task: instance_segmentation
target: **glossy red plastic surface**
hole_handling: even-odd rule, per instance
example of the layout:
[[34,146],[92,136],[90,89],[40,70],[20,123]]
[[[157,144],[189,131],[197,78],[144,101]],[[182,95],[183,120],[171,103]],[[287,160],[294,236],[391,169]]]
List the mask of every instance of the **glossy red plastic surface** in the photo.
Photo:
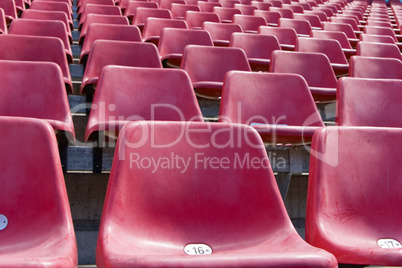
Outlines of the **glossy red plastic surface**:
[[82,64],[86,63],[88,56],[94,42],[99,39],[110,40],[122,41],[126,41],[141,42],[142,40],[141,33],[137,26],[129,25],[104,24],[101,23],[92,23],[88,28],[88,30],[82,46],[80,58],[80,63]]
[[299,74],[305,78],[316,101],[332,101],[336,99],[336,94],[337,80],[328,58],[325,54],[310,52],[302,52],[280,51],[277,50],[271,53],[270,71],[277,73],[294,73]]
[[383,128],[326,127],[319,130],[315,133],[311,149],[316,154],[311,156],[307,203],[306,226],[306,240],[313,245],[325,249],[334,254],[339,263],[370,265],[399,266],[402,262],[402,248],[382,248],[376,243],[380,239],[394,239],[398,241],[402,241],[402,231],[400,227],[402,196],[400,195],[401,183],[400,177],[401,171],[401,155],[393,152],[400,152],[402,143],[402,134],[401,129]]
[[204,121],[188,75],[183,70],[177,69],[158,69],[114,66],[104,67],[94,98],[88,122],[86,133],[86,140],[90,139],[92,133],[99,131],[106,131],[118,133],[121,128],[129,121],[147,120],[164,121]]
[[237,8],[219,7],[214,7],[213,10],[214,13],[218,14],[219,18],[220,18],[221,22],[226,23],[232,23],[232,19],[235,14],[242,14],[242,12]]
[[402,89],[402,80],[396,79],[370,79],[345,77],[340,80],[338,84],[337,101],[337,118],[336,120],[338,125],[353,126],[402,127],[402,120],[399,116],[395,116],[401,107],[402,99],[399,93]]
[[[86,19],[86,15],[91,14],[110,15],[121,16],[122,14],[121,9],[117,6],[112,5],[86,4],[81,9],[79,15],[78,13],[79,19],[79,25],[78,30],[81,30],[82,26]],[[114,2],[111,0],[112,4]]]
[[171,19],[172,17],[170,10],[166,9],[153,8],[139,7],[135,10],[135,14],[132,23],[133,25],[137,25],[141,29],[143,28],[147,18],[150,17],[158,18]]
[[318,15],[312,14],[308,14],[294,13],[293,18],[299,20],[305,20],[309,21],[309,22],[311,26],[312,27],[321,29],[321,21]]
[[67,92],[72,92],[72,82],[63,43],[59,38],[54,37],[50,37],[19,35],[0,35],[0,60],[32,61],[49,62],[55,62],[61,69],[66,87]]
[[231,37],[232,33],[239,32],[244,32],[239,24],[227,23],[205,22],[204,22],[202,26],[202,29],[207,31],[209,32],[211,36],[215,46],[229,46],[229,44]]
[[281,50],[278,40],[275,36],[271,35],[254,34],[244,33],[234,33],[231,38],[230,47],[236,47],[240,48],[244,50],[247,56],[250,66],[253,71],[269,71],[269,66],[271,54],[274,50]]
[[402,79],[402,61],[392,58],[369,57],[359,56],[352,56],[350,62],[349,77],[369,78],[388,79]]
[[159,54],[162,62],[166,65],[177,67],[180,67],[181,61],[185,47],[188,45],[196,45],[213,46],[213,42],[210,35],[207,31],[202,30],[184,29],[170,28],[166,28],[161,31],[161,35],[158,47]]
[[267,23],[263,17],[256,16],[252,15],[239,15],[237,14],[233,16],[233,23],[238,24],[242,27],[243,31],[243,32],[256,33],[257,33],[258,30],[260,26],[267,26]]
[[259,34],[269,35],[273,35],[276,36],[280,44],[282,50],[286,50],[293,51],[295,47],[297,40],[297,35],[296,31],[292,28],[288,27],[277,27],[261,26],[258,31]]
[[[120,134],[111,173],[102,216],[97,248],[97,266],[101,268],[106,267],[303,267],[337,267],[336,260],[331,254],[310,246],[298,235],[289,218],[277,187],[264,146],[257,132],[251,128],[244,125],[238,125],[178,122],[155,122],[144,121],[135,123],[128,123]],[[134,162],[152,158],[167,160],[175,156],[189,164],[186,169],[172,162],[173,168],[146,168]],[[212,254],[188,256],[184,250],[185,245],[202,243],[212,248]],[[250,168],[235,166],[236,157],[253,159],[261,164]],[[223,159],[225,168],[213,168]],[[211,159],[213,164],[204,162],[206,158]],[[158,144],[152,144],[152,134]],[[138,143],[141,138],[144,142]]]
[[172,18],[175,19],[184,19],[186,11],[196,11],[200,12],[201,10],[199,6],[198,5],[180,4],[176,3],[172,3],[171,8]]
[[54,2],[36,1],[38,2],[33,1],[30,7],[30,9],[36,10],[55,11],[59,11],[64,12],[67,16],[69,22],[72,26],[72,10],[70,6],[66,3],[60,2]]
[[207,21],[220,23],[221,22],[219,17],[217,14],[209,12],[208,12],[207,12],[188,11],[185,16],[185,20],[187,23],[189,29],[193,28],[197,29],[201,29],[203,23]]
[[[264,18],[268,26],[275,26],[275,28],[278,24],[279,18],[281,18],[282,17],[280,13],[275,11],[256,10],[254,12],[254,16],[259,16]],[[261,3],[263,3],[262,1]]]
[[[254,123],[253,127],[257,130],[265,143],[276,144],[281,143],[285,144],[289,143],[298,144],[311,142],[314,131],[318,128],[325,126],[318,112],[310,91],[306,82],[300,75],[292,74],[260,73],[232,71],[226,75],[223,88],[219,118],[219,122],[238,123],[250,125]],[[296,104],[303,103],[302,106]]]
[[[127,7],[125,10],[124,15],[131,21],[132,21],[136,14],[137,8],[141,7],[142,8],[159,8],[158,3],[154,2],[136,1],[128,1]],[[144,21],[145,23],[145,20]]]
[[184,20],[178,19],[171,19],[153,18],[151,17],[146,20],[142,34],[143,41],[145,42],[149,42],[154,43],[157,47],[159,42],[161,32],[163,28],[174,28],[187,29],[187,24]]
[[3,9],[1,7],[0,9],[0,34],[7,34],[8,32],[7,24],[5,14]]
[[104,67],[108,65],[115,65],[137,67],[162,68],[157,49],[155,45],[151,43],[135,42],[108,40],[96,40],[93,44],[91,51],[89,55],[86,68],[83,77],[81,88],[81,93],[85,92],[87,88],[95,86]]
[[1,140],[0,145],[2,171],[0,175],[1,184],[0,191],[0,213],[8,218],[8,224],[5,229],[0,231],[0,266],[11,268],[55,267],[60,268],[75,268],[78,263],[77,248],[69,204],[55,136],[52,127],[43,120],[11,117],[0,117]]
[[361,56],[377,57],[390,58],[395,58],[399,60],[402,60],[402,55],[400,50],[396,44],[380,43],[376,43],[363,41],[359,41],[357,45],[356,50],[356,55]]
[[13,0],[0,0],[0,8],[4,10],[6,22],[9,23],[18,17],[17,16],[17,15],[15,3]]
[[395,44],[395,43],[394,39],[390,36],[386,35],[376,35],[363,33],[359,36],[359,40],[362,41],[372,42],[383,43]]
[[197,95],[206,98],[220,98],[224,79],[227,72],[231,70],[251,71],[245,52],[241,48],[225,47],[213,47],[203,46],[189,45],[185,48],[180,68],[186,71],[189,75],[194,89]]
[[222,7],[222,4],[218,2],[212,2],[202,1],[198,1],[197,4],[200,8],[201,12],[213,12],[213,9],[215,6]]
[[284,18],[280,18],[278,24],[279,27],[287,27],[295,29],[295,30],[299,37],[300,36],[310,36],[312,28],[311,27],[310,22],[306,20],[292,19]]

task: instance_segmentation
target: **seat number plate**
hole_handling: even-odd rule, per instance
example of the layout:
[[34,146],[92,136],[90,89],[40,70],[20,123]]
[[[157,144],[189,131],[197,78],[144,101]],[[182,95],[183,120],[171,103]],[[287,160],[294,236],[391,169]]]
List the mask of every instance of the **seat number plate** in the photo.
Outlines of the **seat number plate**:
[[402,244],[396,240],[392,239],[379,239],[377,242],[378,246],[381,246],[379,247],[389,249],[394,248],[402,248]]
[[189,255],[207,255],[212,254],[212,248],[205,244],[189,244],[184,247],[184,252]]

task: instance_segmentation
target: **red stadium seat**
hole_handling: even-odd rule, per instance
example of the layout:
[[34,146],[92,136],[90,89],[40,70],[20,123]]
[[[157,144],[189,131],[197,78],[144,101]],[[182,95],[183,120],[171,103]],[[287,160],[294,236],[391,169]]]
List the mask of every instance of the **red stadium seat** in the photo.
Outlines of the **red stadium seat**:
[[280,13],[282,18],[289,18],[289,19],[293,18],[293,12],[292,10],[288,8],[277,7],[274,7],[270,8],[270,12],[271,11],[279,12]]
[[279,19],[281,18],[281,14],[278,12],[274,11],[256,10],[254,12],[254,16],[256,16],[263,17],[265,20],[268,26],[272,26],[276,27],[278,24]]
[[73,268],[78,266],[77,246],[66,188],[53,129],[44,121],[30,118],[0,117],[0,126],[2,133],[2,139],[0,143],[2,170],[0,177],[2,184],[0,188],[1,217],[0,236],[0,266],[7,267],[58,267]]
[[233,8],[235,4],[239,4],[241,3],[240,0],[218,0],[218,2],[222,4],[222,7],[226,7]]
[[400,117],[395,115],[402,106],[402,98],[399,93],[402,89],[402,81],[398,79],[371,79],[363,78],[345,77],[340,80],[338,84],[337,107],[337,117],[336,121],[339,126],[364,126],[387,127],[402,127],[402,121]]
[[186,4],[186,1],[184,0],[160,0],[159,3],[159,7],[162,9],[168,9],[170,10],[173,3],[182,4]]
[[370,42],[360,41],[357,45],[356,51],[356,55],[361,56],[378,57],[391,58],[395,58],[401,60],[402,60],[402,56],[400,50],[396,44],[380,43],[374,43]]
[[315,100],[320,102],[324,101],[334,101],[336,98],[336,94],[337,80],[334,72],[330,64],[328,57],[321,53],[306,52],[277,51],[272,52],[270,67],[270,72],[281,73],[294,73],[299,74],[305,78],[309,86]]
[[198,1],[197,4],[200,8],[201,12],[213,12],[214,7],[222,7],[222,4],[218,2],[210,2],[202,1]]
[[125,41],[141,42],[142,40],[141,33],[137,26],[129,25],[104,24],[98,23],[92,23],[88,28],[87,33],[82,46],[80,57],[80,63],[85,65],[94,41],[100,39],[108,40]]
[[255,73],[235,71],[231,71],[227,75],[224,82],[219,117],[220,122],[245,124],[253,126],[261,136],[264,143],[276,145],[279,144],[301,144],[310,143],[315,130],[324,126],[324,124],[317,109],[306,81],[300,75],[292,74],[266,73]]
[[[98,239],[96,261],[98,267],[164,266],[169,267],[249,267],[253,266],[274,267],[338,267],[335,258],[327,252],[310,246],[297,234],[290,220],[280,196],[264,146],[258,134],[252,128],[242,125],[173,122],[148,122],[128,123],[120,135],[108,186]],[[173,156],[181,157],[190,165],[158,168],[142,165],[144,161],[168,160]],[[235,166],[236,157],[240,159],[254,159],[260,163],[253,168]],[[151,142],[151,136],[157,140],[157,146]],[[212,167],[209,162],[203,162],[207,158],[213,161]],[[213,168],[222,164],[224,168]],[[236,141],[235,145],[231,146],[232,141]],[[140,139],[145,141],[140,144]]]
[[324,39],[314,38],[308,37],[310,38],[298,38],[295,50],[302,52],[314,52],[321,53],[325,54],[328,58],[334,71],[337,76],[343,76],[348,74],[349,70],[349,64],[340,44],[337,40],[329,39]]
[[345,33],[340,31],[331,31],[317,30],[313,30],[312,33],[311,37],[316,38],[328,39],[332,39],[337,40],[340,44],[345,55],[347,59],[356,54],[356,50],[352,48],[352,47]]
[[402,79],[402,61],[397,59],[391,58],[370,57],[358,56],[353,56],[350,60],[349,76],[352,77],[366,78],[389,79]]
[[260,26],[267,26],[267,23],[263,17],[256,16],[252,15],[238,15],[238,14],[233,16],[233,23],[238,24],[242,27],[243,31],[244,32],[253,33],[257,33],[258,30]]
[[17,13],[15,3],[13,0],[0,0],[0,8],[3,9],[5,15],[6,23],[9,24],[15,19],[17,18]]
[[395,44],[395,42],[393,38],[391,36],[387,35],[377,35],[362,33],[359,37],[359,41],[372,42],[378,43],[382,43]]
[[135,14],[132,21],[132,24],[137,26],[140,28],[141,32],[143,28],[147,18],[151,17],[158,18],[171,19],[172,17],[170,10],[166,9],[153,8],[139,7],[135,10]]
[[71,31],[73,28],[72,11],[70,6],[67,3],[51,1],[48,2],[44,1],[36,1],[38,2],[33,1],[31,5],[30,9],[36,10],[53,11],[59,11],[64,12],[67,16]]
[[294,28],[298,36],[310,36],[312,28],[311,27],[310,22],[306,20],[290,19],[285,18],[281,18],[280,20],[279,18],[278,26],[281,27]]
[[348,39],[352,46],[352,47],[356,47],[356,45],[359,40],[357,37],[350,24],[342,23],[326,22],[322,22],[322,28],[323,30],[332,31],[341,31],[345,33]]
[[236,47],[240,48],[244,50],[247,56],[250,66],[253,71],[262,71],[269,72],[269,65],[272,51],[281,49],[278,39],[272,35],[251,34],[245,33],[234,33],[231,38],[230,47]]
[[287,8],[292,10],[294,14],[295,13],[299,13],[302,14],[304,11],[303,7],[299,5],[293,4],[294,3],[290,4],[284,4],[283,3],[282,8]]
[[[136,1],[129,1],[124,13],[127,18],[131,21],[133,21],[136,14],[137,8],[141,7],[142,8],[155,8],[155,9],[159,8],[158,3],[154,2]],[[166,14],[169,12],[163,11],[162,12],[162,13]],[[146,19],[141,23],[141,26],[144,22],[145,24]],[[143,12],[142,10],[140,13]],[[165,16],[169,17],[168,15]]]
[[[328,21],[329,20],[327,14],[325,12],[316,10],[317,11],[311,10],[306,10],[305,9],[304,14],[309,15],[317,15],[319,18],[321,22],[326,21]],[[321,29],[321,24],[320,27]]]
[[1,7],[0,9],[0,34],[7,34],[8,32],[7,24],[5,14],[3,9]]
[[311,25],[312,29],[321,29],[321,21],[318,15],[312,14],[308,14],[294,13],[293,15],[293,19],[301,20],[305,20],[309,21],[310,25]]
[[213,42],[210,35],[207,31],[202,30],[184,29],[170,28],[166,28],[161,31],[161,36],[158,47],[159,54],[164,67],[180,67],[181,61],[185,47],[190,44],[195,45],[213,46]]
[[278,40],[280,44],[282,50],[287,50],[294,51],[297,40],[297,35],[296,31],[292,28],[288,27],[267,27],[263,26],[261,27],[260,27],[258,32],[259,34],[268,35],[275,35]]
[[233,16],[236,14],[242,14],[242,12],[237,8],[219,7],[214,7],[213,10],[214,13],[218,14],[219,18],[220,18],[221,22],[226,23],[232,23]]
[[227,23],[205,22],[204,21],[202,28],[204,30],[208,31],[210,34],[212,38],[213,42],[215,46],[221,46],[225,47],[229,46],[230,38],[231,40],[231,35],[236,32],[240,32],[238,33],[244,32],[239,24]]
[[175,19],[184,19],[187,11],[194,11],[199,12],[201,11],[199,6],[198,5],[194,5],[182,4],[172,3],[171,8],[172,18]]
[[103,68],[108,65],[115,65],[137,67],[162,68],[157,49],[154,44],[148,43],[124,41],[106,40],[96,40],[93,44],[92,48],[88,57],[87,65],[83,77],[81,88],[81,93],[86,92],[90,94],[93,89],[96,85]]
[[63,43],[66,56],[68,62],[73,64],[73,56],[69,40],[65,26],[64,22],[58,21],[37,20],[25,19],[19,19],[13,21],[10,26],[9,34],[20,35],[45,36],[60,38]]
[[241,48],[225,47],[214,47],[189,45],[186,46],[181,64],[181,69],[185,70],[189,75],[194,89],[197,95],[204,98],[216,99],[220,98],[221,95],[224,78],[227,72],[231,70],[247,71],[251,71],[245,52]]
[[402,264],[402,256],[401,245],[402,235],[398,219],[402,217],[400,209],[402,202],[399,190],[402,186],[400,178],[401,157],[397,152],[401,149],[402,139],[402,133],[400,129],[390,128],[348,127],[327,127],[319,130],[315,133],[311,149],[310,172],[308,182],[307,212],[306,219],[306,241],[315,246],[326,250],[334,254],[340,264],[395,266]]
[[94,134],[101,131],[106,132],[109,137],[117,137],[120,129],[129,121],[147,120],[162,121],[203,121],[202,115],[189,78],[187,74],[182,70],[178,69],[159,69],[116,66],[110,66],[104,68],[96,90],[90,115],[86,131],[86,140],[92,139]]
[[69,68],[62,41],[58,38],[54,37],[50,37],[18,35],[9,35],[0,35],[0,60],[30,61],[50,62],[54,62],[60,67],[63,74],[63,77],[67,92],[72,93],[72,81]]
[[151,17],[146,20],[143,31],[142,36],[144,42],[149,42],[154,43],[157,47],[158,45],[161,33],[161,31],[165,28],[174,28],[187,29],[187,25],[185,21],[184,20],[176,19],[169,19],[153,18]]
[[256,6],[258,10],[265,11],[269,11],[270,8],[274,6],[272,4],[268,2],[252,1],[251,0],[251,5]]
[[207,12],[188,11],[185,16],[185,20],[187,23],[189,29],[201,29],[203,23],[208,21],[212,22],[216,22],[220,23],[221,22],[219,17],[217,14],[209,12],[208,12]]
[[[89,14],[110,15],[121,16],[122,14],[121,10],[118,6],[110,5],[89,4],[87,4],[81,8],[82,12],[78,14],[80,20],[78,30],[82,30],[82,26],[86,19],[86,16]],[[112,0],[110,1],[113,2]]]
[[115,2],[112,0],[81,0],[77,1],[77,13],[81,13],[86,4],[106,5],[115,5]]
[[255,6],[251,5],[239,4],[235,4],[234,8],[236,8],[240,10],[241,12],[241,14],[246,15],[254,15],[254,11],[259,9]]

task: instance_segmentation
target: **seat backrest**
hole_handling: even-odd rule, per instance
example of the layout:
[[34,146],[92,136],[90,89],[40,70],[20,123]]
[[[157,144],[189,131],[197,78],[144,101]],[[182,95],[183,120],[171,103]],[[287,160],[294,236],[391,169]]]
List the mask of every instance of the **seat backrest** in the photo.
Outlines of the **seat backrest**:
[[276,11],[254,10],[254,16],[259,16],[264,18],[268,26],[269,25],[277,25],[280,18],[282,17],[280,13]]
[[272,35],[276,36],[280,44],[292,45],[295,46],[297,41],[297,35],[296,31],[292,28],[288,27],[271,27],[267,26],[269,27],[261,27],[260,26],[258,34]]
[[337,95],[337,124],[344,126],[364,126],[387,127],[402,127],[402,122],[401,117],[397,116],[402,108],[402,98],[400,93],[402,89],[402,81],[398,79],[371,79],[363,78],[345,77],[340,80],[338,84]]
[[[204,121],[188,75],[183,70],[177,69],[162,69],[115,66],[107,66],[103,71],[96,90],[86,132],[86,139],[90,138],[94,131],[118,131],[123,125],[129,121],[147,120],[160,121]],[[109,108],[113,106],[113,110]]]
[[327,56],[331,63],[344,64],[348,64],[348,61],[344,53],[340,44],[337,40],[331,39],[324,39],[308,37],[308,38],[299,37],[296,44],[295,50],[302,52],[316,52],[325,54]]
[[222,4],[218,2],[212,2],[202,1],[198,1],[197,4],[200,8],[201,12],[213,12],[213,9],[215,6],[222,7]]
[[147,18],[152,17],[156,18],[160,18],[171,19],[172,17],[170,10],[166,9],[152,8],[140,7],[136,8],[136,13],[133,19],[132,25],[138,25],[140,26],[145,24]]
[[159,38],[162,30],[165,28],[176,28],[187,29],[187,24],[184,20],[178,19],[171,19],[153,18],[151,17],[146,20],[142,34],[143,41],[148,41],[152,42],[157,45],[158,45]]
[[38,2],[32,1],[30,8],[36,10],[56,11],[60,11],[64,12],[67,16],[68,20],[71,21],[72,19],[72,14],[70,6],[66,3],[60,2],[54,2],[36,1]]
[[[328,17],[326,13],[322,11],[316,10],[306,10],[305,9],[304,14],[309,15],[317,15],[319,18],[321,23],[323,21],[328,21]],[[319,27],[321,28],[321,24]],[[313,24],[312,26],[314,26]]]
[[0,8],[3,9],[7,23],[9,23],[13,20],[17,18],[17,10],[15,4],[16,3],[12,0],[0,0]]
[[317,30],[313,30],[312,33],[312,38],[331,39],[337,40],[340,44],[343,49],[352,49],[352,47],[345,33],[340,31],[333,31]]
[[364,33],[370,34],[379,35],[391,36],[395,42],[398,42],[398,40],[393,29],[389,27],[372,26],[366,25],[364,28]]
[[[257,8],[257,10],[265,11],[269,11],[270,8],[274,6],[272,4],[268,2],[252,1],[251,0],[251,5],[256,6]],[[254,12],[256,11],[255,9]]]
[[220,20],[219,15],[214,13],[208,12],[207,12],[188,11],[185,16],[185,20],[187,23],[189,29],[194,28],[201,28],[203,23],[207,21],[214,22],[218,22],[219,24]]
[[8,224],[1,232],[0,248],[2,248],[2,265],[20,267],[29,266],[33,264],[41,266],[58,266],[72,268],[78,266],[77,248],[70,208],[56,140],[53,129],[45,121],[31,118],[1,117],[0,122],[2,137],[0,144],[1,160],[1,173],[0,178],[2,186],[0,190],[1,215],[8,219]]
[[137,8],[159,8],[158,3],[154,2],[136,1],[129,1],[126,9],[125,10],[124,15],[129,18],[130,21],[132,21],[136,14]]
[[235,14],[242,14],[242,12],[237,8],[219,7],[214,7],[213,10],[214,13],[218,14],[219,17],[221,21],[226,22],[232,22],[232,19]]
[[362,33],[361,35],[360,33],[359,39],[360,41],[371,42],[384,43],[395,44],[395,43],[394,39],[390,36],[386,35],[376,35],[372,34]]
[[234,5],[234,8],[236,8],[240,10],[241,12],[241,14],[246,15],[254,15],[254,11],[258,9],[256,6],[243,4],[238,4],[238,3]]
[[240,48],[244,50],[248,58],[257,58],[270,60],[272,51],[281,49],[278,40],[275,36],[271,35],[252,34],[244,33],[233,33],[230,43],[230,47],[236,47]]
[[306,20],[310,22],[311,27],[321,28],[321,21],[318,15],[312,14],[306,14],[298,13],[294,13],[293,15],[293,19],[302,20]]
[[378,57],[391,58],[395,58],[401,60],[402,60],[402,56],[400,50],[396,44],[381,43],[377,43],[362,41],[361,41],[357,43],[356,51],[356,55],[361,56]]
[[173,3],[184,4],[186,4],[186,1],[184,0],[160,0],[159,3],[160,8],[163,9],[168,9],[170,10]]
[[312,52],[301,52],[283,51],[275,50],[271,55],[270,72],[281,73],[294,73],[299,74],[305,78],[309,86],[313,87],[336,88],[337,84],[337,80],[328,58],[325,54]]
[[233,8],[235,4],[239,4],[241,3],[240,0],[218,0],[220,4],[221,2],[222,6],[223,7]]
[[62,21],[65,25],[67,32],[71,33],[71,29],[70,29],[67,15],[63,12],[59,11],[49,11],[39,10],[27,9],[22,13],[21,18],[24,19],[28,19],[49,20],[55,20]]
[[267,23],[263,17],[256,16],[252,15],[245,15],[237,14],[233,16],[233,23],[239,24],[242,28],[244,32],[249,31],[253,32],[257,32],[259,27],[262,26],[267,26]]
[[331,22],[336,23],[345,23],[351,25],[352,29],[355,31],[359,31],[359,28],[355,20],[351,18],[343,17],[332,17],[331,20]]
[[186,11],[196,11],[200,12],[201,11],[199,6],[197,5],[180,4],[176,3],[172,3],[171,8],[172,17],[175,19],[184,19]]
[[157,49],[155,45],[151,43],[134,42],[126,41],[104,40],[96,40],[93,44],[92,48],[88,57],[87,65],[83,77],[83,81],[81,90],[85,92],[87,87],[97,82],[103,68],[107,65],[115,65],[137,67],[162,68]]
[[0,34],[7,34],[8,32],[8,28],[7,26],[5,14],[3,9],[1,7],[0,10]]
[[369,57],[359,56],[351,56],[350,61],[349,76],[352,77],[367,78],[390,79],[402,79],[402,61],[392,58]]
[[225,74],[230,70],[251,71],[245,52],[241,48],[227,47],[212,47],[204,46],[188,45],[185,49],[181,65],[181,69],[185,70],[190,76],[192,83],[202,81],[223,82]]
[[[304,126],[308,120],[309,126],[324,126],[306,81],[300,75],[294,74],[264,73],[249,72],[231,71],[226,75],[223,88],[221,102],[219,117],[219,122],[225,122],[245,124],[259,123],[264,124],[285,124],[291,126]],[[298,104],[303,103],[303,105]]]
[[291,9],[293,11],[293,15],[295,13],[303,13],[304,10],[302,6],[294,4],[283,4],[282,7],[285,8]]
[[79,13],[78,15],[80,20],[79,24],[83,24],[83,21],[85,21],[87,15],[90,14],[112,15],[122,15],[121,9],[117,6],[113,5],[95,4],[86,4],[81,8]]
[[284,18],[280,18],[278,24],[279,27],[289,27],[295,29],[296,33],[299,35],[305,35],[310,36],[312,28],[311,30],[311,27],[310,22],[307,20],[290,19]]
[[235,24],[210,22],[204,22],[202,28],[204,30],[208,31],[210,34],[213,41],[227,41],[228,46],[232,33],[239,32],[239,33],[244,32],[239,24]]
[[293,13],[294,13],[291,9],[287,8],[277,7],[273,7],[269,9],[271,10],[269,11],[273,11],[278,12],[280,13],[282,18],[289,18],[289,19],[293,17]]
[[341,31],[345,33],[347,37],[353,39],[357,39],[355,32],[354,32],[352,27],[350,24],[342,23],[326,22],[322,22],[322,28],[323,30],[334,31]]

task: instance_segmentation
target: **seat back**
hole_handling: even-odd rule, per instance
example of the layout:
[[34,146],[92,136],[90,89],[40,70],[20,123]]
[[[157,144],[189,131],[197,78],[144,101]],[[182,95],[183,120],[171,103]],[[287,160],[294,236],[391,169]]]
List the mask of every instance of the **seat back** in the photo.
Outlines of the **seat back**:
[[55,20],[62,21],[65,25],[67,31],[71,34],[71,30],[69,24],[67,15],[63,12],[59,11],[49,11],[39,10],[27,9],[22,13],[21,18],[24,19],[28,19],[49,20]]
[[359,56],[351,56],[350,60],[349,76],[352,77],[367,78],[388,79],[402,79],[402,61],[392,58],[369,57]]
[[[86,139],[88,140],[93,132],[98,131],[118,131],[123,125],[129,121],[147,120],[160,121],[204,121],[188,75],[183,70],[177,69],[161,69],[117,66],[107,66],[103,71],[96,90],[86,132]],[[113,106],[113,110],[109,108]]]
[[3,9],[5,16],[6,21],[8,24],[12,21],[17,18],[17,11],[15,3],[13,0],[0,0],[0,8]]
[[352,49],[352,47],[345,33],[340,31],[333,31],[317,30],[313,30],[312,32],[312,36],[310,36],[314,38],[329,39],[333,39],[338,41],[343,49]]
[[345,33],[347,37],[353,39],[357,39],[355,32],[354,32],[352,27],[350,24],[342,23],[327,22],[323,22],[322,24],[322,28],[323,30],[334,31],[341,31]]
[[222,4],[218,2],[212,2],[202,1],[198,1],[197,4],[200,8],[201,12],[213,12],[213,9],[215,6],[222,7]]
[[6,34],[8,33],[8,29],[5,15],[4,11],[1,7],[0,9],[0,34]]
[[234,5],[234,8],[239,9],[243,15],[254,15],[254,11],[259,9],[257,7],[249,4],[248,5],[244,4],[238,4],[238,3]]
[[297,40],[297,35],[296,31],[292,28],[288,27],[260,27],[258,32],[259,34],[270,35],[275,35],[281,45],[288,45],[292,46],[293,50],[296,44]]
[[293,19],[302,20],[306,20],[310,22],[311,27],[320,28],[321,28],[321,21],[318,15],[313,14],[295,13],[294,12]]
[[236,32],[240,32],[238,33],[244,32],[239,24],[225,23],[208,22],[204,22],[202,28],[204,30],[208,31],[210,34],[213,41],[216,46],[220,45],[221,46],[228,46],[231,38],[231,35]]
[[357,43],[356,51],[356,55],[361,56],[378,57],[391,58],[395,58],[401,60],[402,60],[402,56],[400,51],[397,45],[396,44],[380,43],[375,43],[369,42],[361,41]]
[[279,19],[282,17],[280,13],[276,11],[254,10],[254,16],[259,16],[264,18],[267,24],[268,25],[277,26]]
[[280,13],[282,18],[287,18],[291,19],[293,17],[293,13],[294,13],[290,8],[278,7],[274,7],[270,8],[270,12],[271,11],[279,12]]
[[204,22],[208,21],[213,22],[218,22],[219,24],[220,20],[219,15],[214,13],[206,12],[188,11],[185,16],[185,20],[187,23],[189,29],[194,28],[200,29],[202,26]]
[[172,17],[175,19],[184,19],[186,11],[196,11],[200,12],[201,10],[199,6],[198,5],[180,4],[176,3],[172,3],[171,8]]
[[278,40],[275,36],[271,35],[252,34],[246,33],[233,33],[230,44],[231,47],[236,47],[240,48],[244,50],[248,58],[270,59],[272,51],[281,49]]
[[386,35],[377,35],[362,33],[361,35],[360,33],[359,40],[362,41],[369,42],[384,43],[395,44],[395,43],[394,39],[390,36]]
[[[113,5],[97,4],[86,4],[81,8],[79,14],[78,12],[78,17],[80,21],[79,25],[82,25],[85,20],[87,15],[90,14],[111,15],[122,15],[121,9],[117,6]],[[111,4],[112,3],[114,2],[111,0]]]
[[310,22],[306,20],[290,19],[284,18],[280,18],[279,21],[278,26],[281,27],[289,27],[295,29],[296,33],[299,35],[303,35],[310,36],[312,28],[311,27]]
[[344,53],[340,44],[337,40],[332,39],[308,38],[304,38],[300,37],[297,41],[295,50],[302,52],[313,52],[322,53],[327,56],[331,63],[344,64],[348,64],[348,61]]
[[38,10],[53,11],[61,11],[65,13],[66,14],[69,21],[72,21],[72,12],[70,7],[67,3],[59,2],[54,2],[36,1],[38,2],[33,1],[30,7],[30,9]]
[[364,28],[364,33],[378,35],[382,35],[389,36],[393,38],[394,42],[398,42],[398,40],[393,29],[390,27],[371,26],[366,25]]
[[233,16],[236,14],[242,14],[241,10],[237,8],[219,7],[218,5],[218,7],[214,7],[213,10],[214,13],[218,14],[219,18],[220,18],[221,22],[226,22],[231,23],[232,21]]
[[147,42],[151,42],[155,44],[156,45],[158,45],[161,32],[164,28],[176,28],[187,29],[187,24],[184,20],[176,19],[169,19],[153,18],[151,17],[146,20],[142,34],[143,40],[143,41]]
[[[159,7],[158,3],[154,2],[136,1],[129,1],[126,9],[125,10],[124,15],[131,21],[133,21],[133,19],[136,15],[137,8],[155,8],[155,9],[159,8]],[[142,23],[145,23],[145,19],[144,22]]]
[[135,15],[132,24],[135,25],[139,26],[143,26],[148,18],[150,17],[159,18],[171,19],[172,17],[170,10],[166,9],[153,8],[139,7],[137,7]]
[[340,80],[338,84],[337,95],[337,124],[344,126],[365,126],[388,127],[402,127],[402,122],[399,116],[395,116],[401,108],[402,98],[399,96],[402,89],[402,81],[397,79],[373,79],[346,77]]

